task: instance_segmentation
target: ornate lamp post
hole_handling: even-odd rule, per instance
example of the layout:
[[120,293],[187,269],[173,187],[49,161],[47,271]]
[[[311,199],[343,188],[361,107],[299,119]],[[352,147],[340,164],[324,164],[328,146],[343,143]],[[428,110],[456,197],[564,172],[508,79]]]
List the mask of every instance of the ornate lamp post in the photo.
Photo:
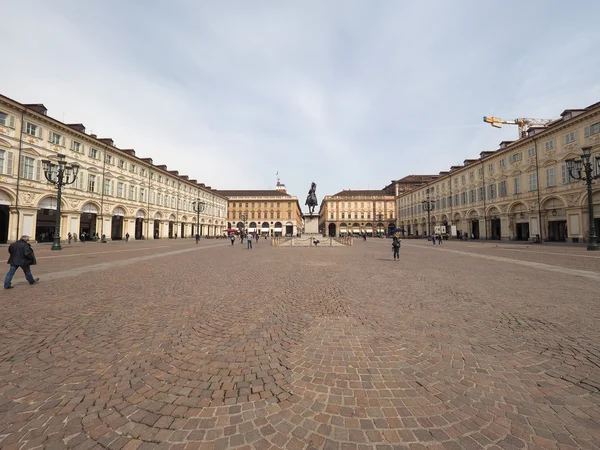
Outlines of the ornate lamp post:
[[[594,212],[592,194],[592,181],[596,179],[600,178],[600,155],[596,155],[593,162],[591,155],[592,146],[587,146],[582,148],[582,152],[581,159],[577,160],[573,159],[569,159],[565,160],[567,169],[571,177],[580,180],[587,182],[588,209],[589,225],[589,234],[587,250],[592,251],[596,251],[600,250],[600,245],[598,244],[594,221]],[[594,167],[596,173],[594,176]]]
[[197,215],[196,228],[197,226],[196,234],[200,235],[200,228],[199,217],[200,213],[204,212],[206,204],[198,199],[197,201],[192,202],[193,208]]
[[64,154],[57,154],[58,162],[54,163],[49,160],[42,160],[44,174],[46,179],[57,187],[57,211],[56,224],[53,243],[51,250],[61,250],[60,235],[61,205],[62,190],[63,186],[72,184],[76,181],[79,169],[79,165],[75,164],[67,165]]
[[434,201],[430,199],[429,195],[427,198],[421,202],[423,206],[423,208],[427,211],[428,215],[428,236],[431,236],[431,231],[430,214],[431,212],[434,208]]

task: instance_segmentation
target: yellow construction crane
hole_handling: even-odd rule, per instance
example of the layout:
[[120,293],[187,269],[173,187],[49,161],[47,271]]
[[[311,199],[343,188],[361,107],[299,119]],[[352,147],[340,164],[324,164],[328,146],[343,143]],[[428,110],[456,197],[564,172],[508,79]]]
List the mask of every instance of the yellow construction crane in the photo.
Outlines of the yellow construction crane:
[[499,118],[493,117],[484,116],[483,121],[490,124],[494,127],[501,128],[503,124],[513,125],[517,125],[519,130],[519,137],[525,137],[527,128],[534,126],[544,126],[556,119],[544,119],[522,118],[517,118],[513,120],[504,120]]

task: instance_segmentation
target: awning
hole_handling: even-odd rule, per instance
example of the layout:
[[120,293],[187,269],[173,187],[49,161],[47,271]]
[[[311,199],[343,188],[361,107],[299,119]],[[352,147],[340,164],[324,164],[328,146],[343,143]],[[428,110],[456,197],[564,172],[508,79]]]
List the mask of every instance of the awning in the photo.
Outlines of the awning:
[[281,227],[278,227],[274,228],[274,231],[277,232],[281,232],[282,230],[282,228]]

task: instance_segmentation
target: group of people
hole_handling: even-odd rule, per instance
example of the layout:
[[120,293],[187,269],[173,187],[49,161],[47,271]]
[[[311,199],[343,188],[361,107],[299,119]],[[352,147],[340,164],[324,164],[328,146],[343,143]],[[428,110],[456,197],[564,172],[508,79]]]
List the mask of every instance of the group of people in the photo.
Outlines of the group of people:
[[435,247],[436,243],[436,241],[438,245],[442,245],[443,237],[442,235],[438,233],[439,234],[432,234],[430,237],[430,239]]
[[[260,237],[261,236],[257,233],[253,233],[255,234],[240,234],[240,243],[243,244],[244,242],[244,238],[247,242],[247,249],[252,249],[253,247],[253,240],[259,241]],[[229,237],[232,247],[234,246],[236,238],[236,235],[232,232]],[[264,239],[266,240],[267,236],[265,234]]]
[[[71,242],[77,242],[78,238],[83,244],[89,237],[89,235],[85,232],[81,232],[80,236],[76,233],[71,233],[70,231],[67,235],[67,240],[68,244],[71,244]],[[91,239],[96,240],[100,239],[99,238],[98,233],[95,233],[92,237]],[[40,241],[38,242],[42,242],[44,241]]]

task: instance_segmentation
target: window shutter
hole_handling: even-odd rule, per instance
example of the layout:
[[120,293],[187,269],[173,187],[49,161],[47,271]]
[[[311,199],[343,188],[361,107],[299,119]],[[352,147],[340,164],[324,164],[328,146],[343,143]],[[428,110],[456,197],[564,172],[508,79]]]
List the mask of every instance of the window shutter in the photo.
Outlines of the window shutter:
[[20,178],[24,178],[25,160],[25,156],[21,156],[20,159],[20,175],[19,173]]
[[12,152],[6,152],[7,156],[5,173],[7,174],[5,175],[12,175],[13,173],[13,156]]
[[40,160],[36,160],[35,163],[35,179],[38,181],[40,181],[41,175],[41,162]]
[[61,146],[65,146],[65,138],[64,136],[60,136],[60,140],[59,141]]
[[10,117],[9,115],[9,121],[8,119],[9,127],[14,128],[15,128],[15,117],[11,115]]

